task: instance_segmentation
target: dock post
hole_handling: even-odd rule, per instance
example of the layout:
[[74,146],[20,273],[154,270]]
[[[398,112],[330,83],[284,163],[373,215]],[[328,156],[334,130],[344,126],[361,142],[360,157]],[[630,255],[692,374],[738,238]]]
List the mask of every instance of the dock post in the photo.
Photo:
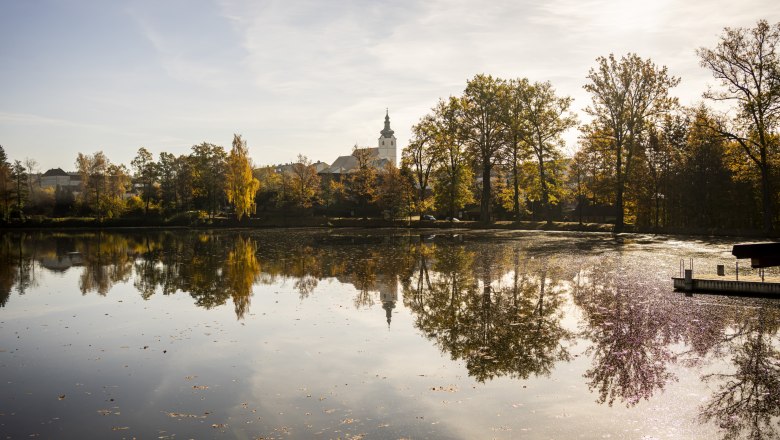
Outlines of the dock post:
[[693,290],[693,270],[691,269],[686,269],[684,272],[684,289],[689,292]]

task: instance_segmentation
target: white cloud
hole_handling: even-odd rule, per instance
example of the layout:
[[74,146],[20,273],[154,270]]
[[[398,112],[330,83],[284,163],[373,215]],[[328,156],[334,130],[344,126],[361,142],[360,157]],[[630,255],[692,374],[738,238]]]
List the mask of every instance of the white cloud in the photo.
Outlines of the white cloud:
[[[684,81],[674,92],[685,105],[698,100],[707,83],[713,83],[708,73],[699,67],[694,49],[715,44],[723,26],[752,26],[759,18],[780,18],[780,3],[767,0],[728,1],[552,0],[541,2],[505,0],[447,0],[384,2],[366,0],[316,1],[269,0],[263,1],[224,0],[191,2],[172,0],[168,2],[132,2],[115,15],[131,16],[135,34],[109,42],[120,53],[130,42],[148,48],[147,53],[136,52],[129,64],[109,69],[79,72],[76,65],[70,79],[83,77],[76,103],[73,88],[56,90],[57,81],[49,81],[45,100],[29,84],[6,75],[6,84],[25,84],[0,103],[0,119],[7,128],[4,143],[44,153],[54,143],[60,148],[50,156],[66,155],[68,162],[100,127],[110,127],[115,139],[105,135],[86,145],[108,144],[123,156],[127,148],[182,148],[205,140],[228,145],[233,132],[244,133],[257,163],[285,162],[302,153],[313,159],[329,161],[349,151],[353,143],[373,145],[382,126],[385,107],[389,107],[394,129],[402,147],[408,139],[411,126],[440,99],[463,91],[466,80],[481,72],[507,78],[527,77],[535,81],[551,80],[558,93],[575,97],[574,109],[583,109],[591,100],[581,87],[597,56],[633,52],[666,66]],[[46,133],[23,134],[32,123],[47,125]],[[24,59],[10,59],[9,63],[24,72]],[[53,35],[20,35],[20,42]],[[83,17],[87,20],[117,19],[113,16]],[[95,76],[104,80],[96,86],[88,82]],[[566,141],[573,143],[577,136],[574,130]],[[28,115],[48,115],[37,120]]]

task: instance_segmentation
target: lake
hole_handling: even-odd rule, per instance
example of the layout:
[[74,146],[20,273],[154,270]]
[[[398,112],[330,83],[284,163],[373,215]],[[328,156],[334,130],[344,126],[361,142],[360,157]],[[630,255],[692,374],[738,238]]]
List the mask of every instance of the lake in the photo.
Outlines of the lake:
[[0,234],[0,438],[400,438],[423,439],[532,438],[709,439],[780,438],[780,300],[674,293],[670,278],[680,273],[680,260],[693,261],[695,270],[713,273],[719,263],[733,276],[735,259],[729,253],[736,240],[632,235],[498,231],[470,231],[430,235],[404,230],[303,230],[211,231],[173,230],[130,232],[6,233]]

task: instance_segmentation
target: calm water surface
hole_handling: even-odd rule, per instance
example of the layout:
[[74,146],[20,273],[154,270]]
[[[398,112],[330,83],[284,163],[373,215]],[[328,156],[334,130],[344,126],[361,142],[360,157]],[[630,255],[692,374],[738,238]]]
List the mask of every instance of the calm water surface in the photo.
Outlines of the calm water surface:
[[476,232],[430,236],[406,232],[348,231],[158,231],[139,233],[0,234],[0,438],[524,438],[713,439],[780,437],[780,300],[679,294],[671,290],[670,276],[678,274],[680,258],[693,258],[696,269],[712,272],[719,262],[732,269],[731,241],[600,234]]

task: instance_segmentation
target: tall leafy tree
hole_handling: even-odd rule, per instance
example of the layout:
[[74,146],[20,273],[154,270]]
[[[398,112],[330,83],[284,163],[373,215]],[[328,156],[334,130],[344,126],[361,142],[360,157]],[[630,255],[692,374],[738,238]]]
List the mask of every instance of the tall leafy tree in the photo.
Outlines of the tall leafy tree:
[[408,208],[413,197],[412,182],[411,175],[408,174],[408,169],[404,170],[399,169],[393,164],[388,162],[380,172],[378,178],[379,184],[377,197],[377,201],[379,205],[388,215],[391,220],[399,217],[408,212]]
[[525,144],[529,146],[532,154],[537,164],[542,206],[548,223],[552,223],[552,212],[550,208],[550,183],[553,173],[549,170],[550,164],[561,158],[560,150],[563,144],[562,133],[575,126],[577,122],[576,118],[569,110],[573,98],[557,96],[550,82],[537,82],[525,87],[515,87],[512,92],[520,94],[519,99],[523,109],[522,114],[525,120],[525,128],[522,132]]
[[243,217],[255,212],[256,208],[255,201],[256,194],[260,186],[260,182],[253,176],[252,171],[251,162],[248,155],[248,150],[246,142],[240,135],[234,134],[231,151],[227,161],[226,183],[225,188],[228,202],[233,204],[238,219],[241,220]]
[[152,199],[156,197],[155,183],[158,176],[158,165],[154,160],[153,156],[146,148],[142,147],[138,151],[136,157],[132,160],[131,165],[134,169],[136,182],[140,183],[142,187],[142,198],[145,204],[144,211],[148,214],[149,207]]
[[315,167],[310,159],[303,155],[298,155],[298,161],[292,165],[290,186],[291,184],[291,190],[289,196],[294,205],[300,208],[311,208],[314,204],[319,202],[321,193],[320,178]]
[[24,208],[29,194],[27,185],[29,178],[29,176],[26,169],[19,160],[15,160],[13,165],[11,167],[11,176],[13,181],[15,200],[15,209],[19,214],[23,214]]
[[128,190],[132,184],[132,180],[130,176],[130,172],[124,164],[113,164],[109,163],[106,170],[107,176],[107,184],[104,204],[106,215],[110,218],[120,217],[124,212],[126,207],[124,197]]
[[511,174],[512,204],[512,210],[515,220],[521,220],[520,184],[523,161],[527,158],[530,152],[527,140],[530,136],[527,113],[528,102],[530,84],[526,78],[510,80],[506,85],[506,89],[503,95],[504,100],[503,105],[502,121],[506,128],[506,142],[503,150],[504,162]]
[[451,97],[447,100],[440,101],[434,109],[435,135],[433,146],[436,152],[438,162],[434,175],[434,198],[438,209],[447,212],[448,216],[452,218],[457,217],[460,210],[475,200],[471,189],[474,182],[474,176],[468,161],[468,154],[466,142],[464,135],[463,112],[464,107],[462,98]]
[[0,146],[0,198],[2,198],[3,205],[2,218],[7,219],[10,213],[10,206],[12,194],[11,167],[6,154],[2,146]]
[[592,135],[598,134],[605,137],[614,158],[615,182],[615,232],[621,232],[624,228],[624,194],[626,183],[631,176],[633,162],[648,120],[658,117],[666,112],[676,104],[676,99],[669,96],[669,89],[679,84],[679,79],[668,74],[666,67],[658,67],[649,59],[642,59],[638,55],[629,53],[618,60],[612,53],[607,57],[597,57],[597,66],[591,69],[587,77],[588,82],[584,87],[592,96],[592,105],[585,109],[593,118],[591,125],[585,129]]
[[740,145],[750,159],[760,171],[764,231],[768,234],[773,231],[773,191],[771,179],[772,160],[780,148],[778,137],[780,125],[780,59],[777,53],[777,47],[780,42],[780,23],[771,25],[765,20],[759,20],[754,28],[726,28],[715,49],[701,48],[697,51],[703,67],[708,68],[723,87],[717,90],[711,89],[704,96],[715,101],[731,101],[735,103],[737,112],[731,123],[713,127],[717,132]]
[[480,213],[483,222],[492,222],[491,176],[494,167],[498,162],[500,158],[499,152],[505,141],[505,129],[501,119],[502,110],[501,99],[505,81],[488,75],[480,74],[467,82],[462,101],[463,135],[466,140],[477,169],[481,172],[482,184],[481,208]]
[[84,207],[94,212],[97,216],[98,220],[102,220],[105,214],[106,196],[108,181],[108,168],[110,164],[109,160],[101,150],[91,155],[86,155],[82,153],[78,153],[76,164],[81,180],[81,202]]
[[412,138],[407,146],[402,150],[402,166],[410,170],[416,188],[414,200],[417,211],[421,217],[429,207],[429,183],[431,175],[439,160],[435,143],[437,127],[433,115],[425,115],[417,124],[412,127]]
[[[223,147],[205,142],[194,146],[188,160],[191,173],[192,194],[199,207],[206,210],[212,218],[215,215],[224,199],[226,182],[227,154]],[[240,167],[236,167],[241,171]]]
[[377,193],[377,172],[372,163],[373,159],[372,155],[369,149],[365,148],[360,148],[355,144],[352,155],[356,158],[357,164],[356,168],[349,174],[345,185],[347,194],[360,208],[364,216],[367,215],[368,206],[376,201]]
[[182,210],[187,210],[192,208],[195,192],[195,172],[192,157],[187,155],[181,155],[174,159],[173,165],[175,178],[174,177],[175,197],[177,209]]
[[176,187],[177,172],[176,161],[176,156],[170,153],[165,152],[161,152],[156,166],[160,185],[160,199],[163,210],[168,211],[172,211],[178,207],[178,201]]

